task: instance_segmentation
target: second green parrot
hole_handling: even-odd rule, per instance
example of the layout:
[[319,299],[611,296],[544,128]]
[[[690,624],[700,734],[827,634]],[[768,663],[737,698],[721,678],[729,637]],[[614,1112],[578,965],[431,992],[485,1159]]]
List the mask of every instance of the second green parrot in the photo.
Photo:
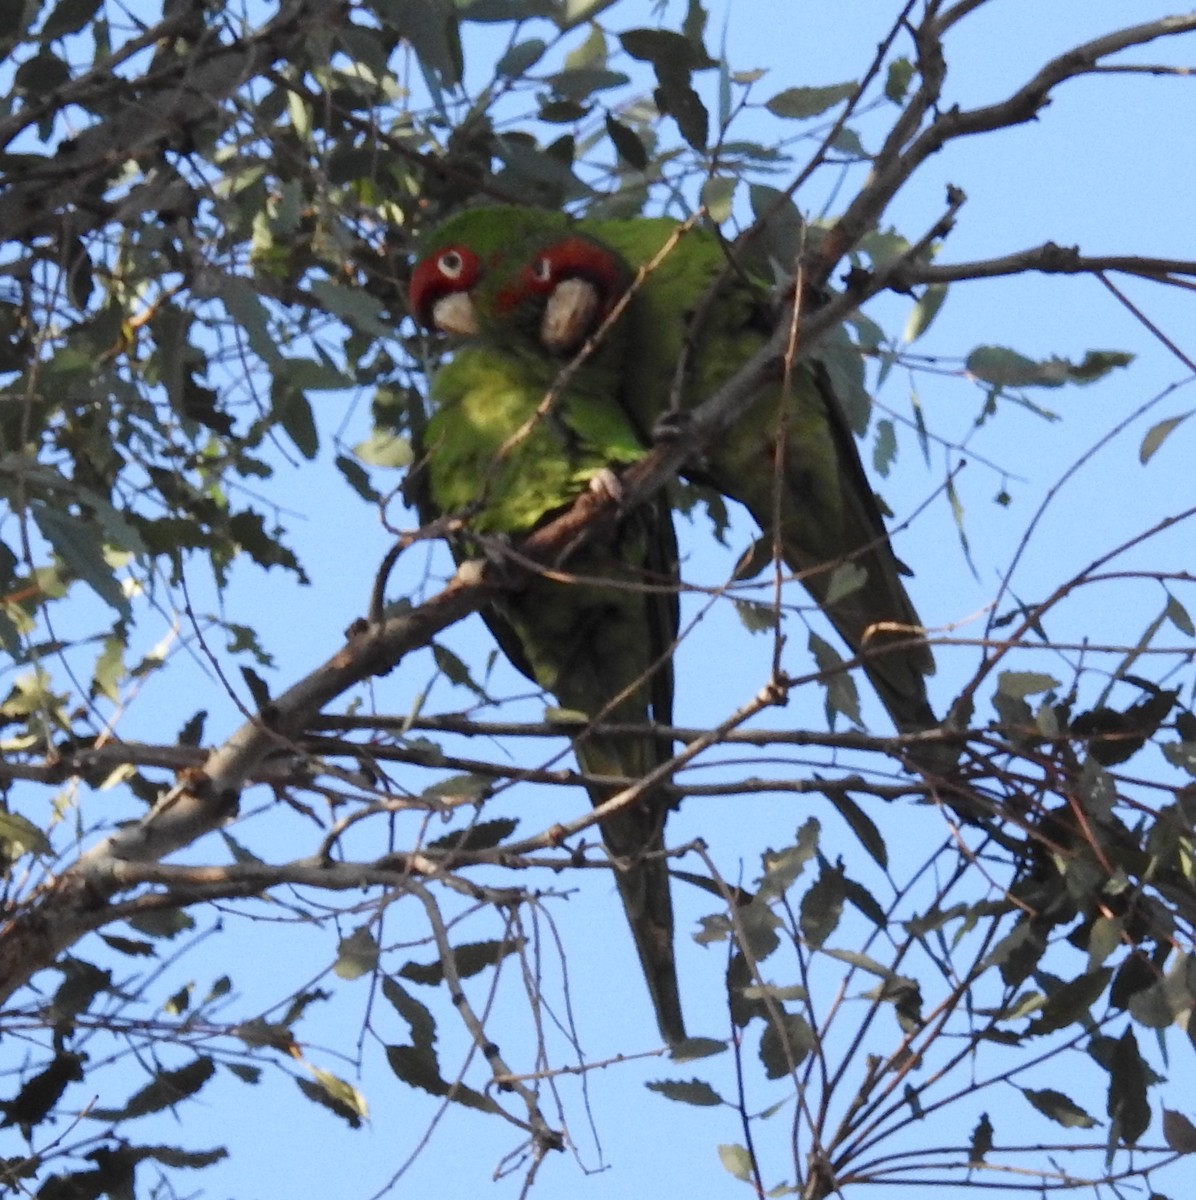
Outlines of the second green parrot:
[[[636,461],[646,451],[630,419],[612,398],[621,369],[621,347],[614,341],[603,347],[584,372],[553,393],[561,365],[539,346],[543,297],[526,295],[520,280],[505,273],[502,252],[511,233],[510,222],[495,229],[493,240],[476,230],[467,242],[451,222],[425,243],[411,279],[411,310],[424,325],[466,339],[431,380],[432,413],[426,431],[423,487],[432,512],[465,517],[468,534],[458,553],[473,553],[496,538],[517,539],[562,512],[587,488],[617,486],[608,468]],[[563,708],[602,723],[672,724],[672,655],[678,628],[677,551],[669,508],[662,503],[642,506],[619,521],[610,537],[591,541],[569,557],[559,572],[541,575],[482,614],[513,664],[551,694]],[[601,825],[662,1034],[670,1044],[685,1038],[674,960],[672,907],[662,831],[670,802],[666,789],[657,787]],[[597,806],[672,757],[672,742],[665,736],[618,735],[583,729],[574,742],[592,803]]]

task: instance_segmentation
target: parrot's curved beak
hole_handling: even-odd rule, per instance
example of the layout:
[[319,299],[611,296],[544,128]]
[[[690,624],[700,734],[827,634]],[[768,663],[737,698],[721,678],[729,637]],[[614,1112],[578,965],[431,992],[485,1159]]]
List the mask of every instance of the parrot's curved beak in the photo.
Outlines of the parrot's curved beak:
[[445,294],[434,302],[431,313],[432,323],[436,329],[448,334],[464,337],[476,336],[480,331],[473,303],[468,293],[460,290]]
[[601,303],[599,291],[590,281],[580,278],[567,278],[556,286],[549,297],[541,320],[540,335],[542,345],[552,353],[570,353],[578,348],[592,331]]

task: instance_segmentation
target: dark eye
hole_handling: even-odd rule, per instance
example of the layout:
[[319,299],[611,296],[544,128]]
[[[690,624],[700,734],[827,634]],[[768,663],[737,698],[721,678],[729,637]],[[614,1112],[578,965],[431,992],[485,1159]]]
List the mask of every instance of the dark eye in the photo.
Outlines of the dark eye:
[[465,268],[464,258],[460,252],[455,250],[448,250],[441,254],[437,262],[440,273],[446,278],[454,281],[460,278]]
[[552,281],[553,268],[550,260],[547,256],[543,256],[536,260],[532,268],[532,277],[535,282],[540,283],[548,283]]

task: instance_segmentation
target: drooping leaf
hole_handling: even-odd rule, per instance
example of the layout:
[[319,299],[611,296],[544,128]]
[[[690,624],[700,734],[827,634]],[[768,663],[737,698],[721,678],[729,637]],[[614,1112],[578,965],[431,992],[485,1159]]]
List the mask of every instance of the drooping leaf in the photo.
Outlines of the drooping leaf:
[[905,57],[899,57],[890,62],[887,69],[884,91],[886,98],[896,104],[901,103],[905,96],[915,71],[913,63]]
[[131,618],[130,602],[105,554],[103,538],[96,524],[42,504],[30,505],[30,511],[40,531],[69,570],[82,580],[124,620]]
[[782,1010],[778,1018],[771,1015],[760,1041],[760,1058],[769,1079],[783,1078],[792,1072],[814,1048],[815,1036],[807,1021],[799,1014],[789,1013]]
[[735,1178],[745,1182],[751,1182],[753,1175],[752,1157],[745,1147],[737,1144],[721,1144],[717,1147],[720,1161],[725,1170]]
[[1164,1138],[1169,1148],[1181,1154],[1189,1154],[1196,1153],[1196,1126],[1187,1116],[1174,1110],[1164,1108],[1162,1121]]
[[[462,979],[471,977],[490,967],[496,966],[505,958],[522,950],[522,942],[515,939],[501,941],[486,941],[454,947],[454,959],[458,975]],[[399,971],[399,975],[416,983],[431,985],[439,984],[444,978],[443,966],[438,960],[427,964],[406,963]]]
[[1099,1123],[1068,1097],[1057,1090],[1048,1088],[1038,1090],[1023,1088],[1022,1093],[1035,1109],[1062,1126],[1069,1128],[1093,1128]]
[[1193,409],[1180,415],[1161,421],[1152,426],[1143,438],[1139,450],[1139,461],[1144,465],[1150,461],[1170,435],[1185,421],[1192,415]]
[[838,925],[842,915],[846,890],[842,865],[834,867],[824,861],[819,877],[803,896],[800,905],[800,926],[804,939],[812,948],[819,949]]
[[436,1038],[436,1024],[429,1009],[408,992],[396,979],[388,975],[382,975],[382,993],[398,1014],[409,1025],[412,1045],[417,1048],[433,1046]]
[[152,1081],[129,1099],[121,1110],[92,1110],[89,1115],[101,1120],[119,1120],[142,1116],[174,1107],[195,1094],[210,1080],[215,1072],[215,1064],[207,1056],[199,1056],[186,1066],[156,1073]]
[[630,166],[636,170],[645,170],[649,163],[648,153],[643,143],[633,129],[608,113],[605,117],[606,132],[619,156]]
[[1134,1145],[1149,1126],[1151,1113],[1147,1095],[1148,1071],[1141,1058],[1136,1038],[1131,1028],[1127,1028],[1121,1038],[1115,1041],[1110,1069],[1107,1111],[1116,1124],[1120,1141],[1126,1145]]
[[645,1085],[649,1090],[675,1101],[697,1107],[715,1107],[726,1103],[708,1083],[697,1078],[689,1081],[671,1080],[648,1081]]
[[487,1113],[501,1112],[499,1105],[487,1096],[459,1082],[451,1083],[443,1078],[435,1051],[429,1046],[386,1045],[387,1061],[395,1075],[404,1082],[436,1096],[443,1096],[472,1109]]
[[853,80],[839,84],[815,87],[791,87],[775,95],[767,101],[765,107],[776,116],[791,119],[807,119],[822,114],[835,105],[853,96],[859,88]]
[[377,967],[380,950],[376,939],[368,926],[362,925],[347,937],[342,939],[338,947],[338,953],[333,968],[335,974],[342,979],[351,980],[372,972]]
[[998,690],[1004,695],[1020,699],[1043,692],[1058,689],[1061,683],[1052,676],[1041,672],[1019,671],[1008,671],[999,673]]
[[982,1113],[977,1125],[974,1127],[970,1141],[968,1160],[969,1164],[979,1164],[984,1162],[987,1154],[991,1151],[994,1143],[994,1129],[987,1113]]

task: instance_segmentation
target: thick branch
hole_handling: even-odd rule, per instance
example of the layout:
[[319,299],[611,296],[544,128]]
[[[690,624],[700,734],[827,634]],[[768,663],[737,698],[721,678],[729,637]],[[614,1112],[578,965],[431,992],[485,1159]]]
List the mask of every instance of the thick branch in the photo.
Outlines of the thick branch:
[[1085,255],[1076,247],[1062,247],[1050,241],[1042,244],[996,258],[959,263],[932,263],[905,260],[889,277],[891,286],[898,290],[906,290],[916,285],[944,284],[966,280],[1017,275],[1033,271],[1049,274],[1097,274],[1103,272],[1117,272],[1187,287],[1196,287],[1196,260],[1173,259],[1120,255]]

